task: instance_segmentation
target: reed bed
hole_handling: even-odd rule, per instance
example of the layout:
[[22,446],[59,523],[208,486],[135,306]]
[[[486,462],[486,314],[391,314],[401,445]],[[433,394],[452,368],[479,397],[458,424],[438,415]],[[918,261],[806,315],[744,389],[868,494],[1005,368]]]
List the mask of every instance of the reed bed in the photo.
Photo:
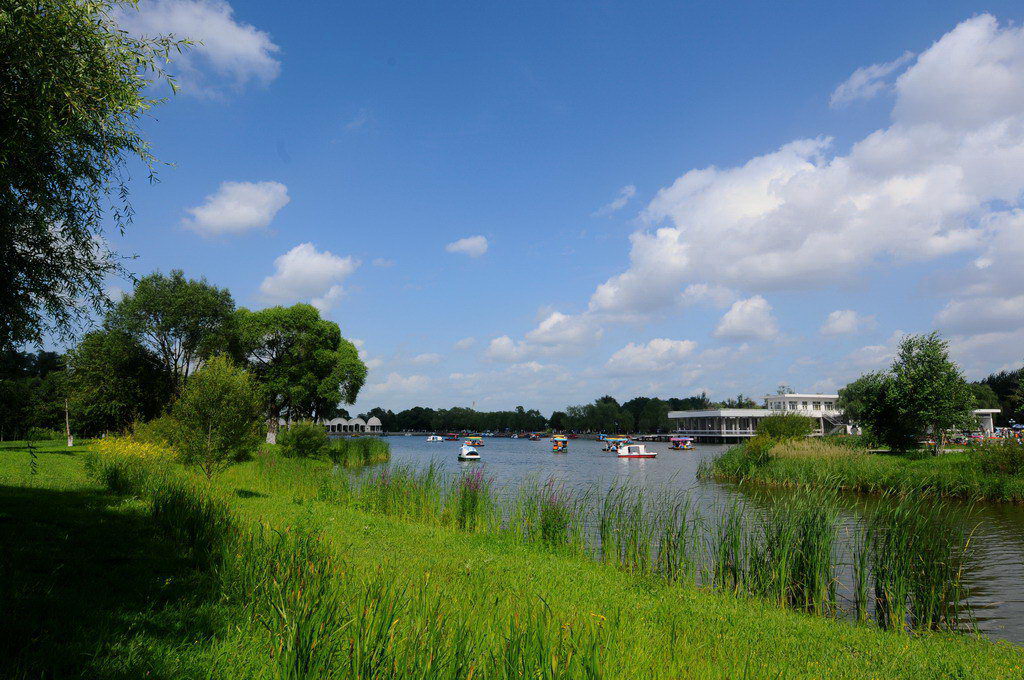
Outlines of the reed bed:
[[[850,530],[837,493],[808,487],[767,503],[737,500],[704,516],[686,492],[664,488],[656,491],[616,485],[602,495],[573,489],[555,480],[528,480],[517,487],[498,489],[480,469],[448,477],[432,465],[421,468],[394,466],[376,473],[326,479],[318,497],[369,512],[473,532],[490,532],[553,551],[582,554],[630,573],[762,598],[782,606],[814,614],[869,620],[891,630],[958,630],[970,625],[970,613],[964,606],[963,565],[969,554],[970,536],[949,506],[903,496],[885,500]],[[853,585],[840,584],[839,573],[853,573]]]
[[331,443],[327,451],[331,461],[337,465],[349,468],[353,468],[384,463],[390,461],[390,444],[383,439],[371,437],[336,438]]
[[902,494],[974,501],[979,500],[1024,503],[1024,445],[1013,442],[1000,442],[975,446],[937,456],[909,453],[870,452],[847,442],[818,440],[774,442],[767,457],[763,446],[753,440],[733,447],[713,460],[702,462],[697,475],[703,478],[795,488],[807,486],[869,494]]

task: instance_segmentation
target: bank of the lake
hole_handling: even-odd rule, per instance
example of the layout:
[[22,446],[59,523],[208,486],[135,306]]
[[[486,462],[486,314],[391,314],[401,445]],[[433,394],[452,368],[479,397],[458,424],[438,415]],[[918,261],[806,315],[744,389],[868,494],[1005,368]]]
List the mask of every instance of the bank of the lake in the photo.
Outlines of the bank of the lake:
[[[745,482],[781,487],[814,487],[869,494],[895,493],[953,499],[1019,503],[1024,503],[1024,475],[1013,466],[999,472],[999,465],[984,465],[986,457],[1000,455],[990,450],[968,450],[954,451],[935,456],[927,452],[898,453],[877,451],[818,440],[776,442],[766,452],[760,442],[738,444],[704,465],[699,475],[720,481]],[[1021,449],[1019,456],[1024,460],[1024,446],[1009,444]]]
[[[170,490],[152,482],[128,497],[111,494],[86,475],[84,455],[44,454],[33,476],[26,454],[4,451],[0,460],[0,538],[12,548],[5,563],[5,611],[33,611],[32,625],[9,626],[4,657],[11,677],[35,677],[58,666],[85,676],[129,676],[147,671],[162,677],[331,677],[295,653],[319,629],[302,623],[340,623],[323,639],[344,651],[333,666],[336,677],[381,677],[411,661],[433,659],[436,669],[420,669],[423,677],[525,677],[538,662],[550,670],[545,677],[1017,678],[1024,672],[1024,650],[969,635],[938,633],[910,636],[794,612],[760,601],[635,576],[586,559],[542,549],[493,533],[476,533],[392,518],[321,500],[324,477],[331,472],[325,463],[279,459],[273,453],[223,472],[212,485],[176,469]],[[225,520],[216,507],[224,507],[243,539],[222,555],[199,549]],[[253,597],[268,590],[299,599],[282,601],[297,628],[266,618],[271,611]],[[293,581],[300,590],[272,590]],[[457,670],[447,662],[460,659],[469,664]],[[335,620],[336,610],[353,616]]]

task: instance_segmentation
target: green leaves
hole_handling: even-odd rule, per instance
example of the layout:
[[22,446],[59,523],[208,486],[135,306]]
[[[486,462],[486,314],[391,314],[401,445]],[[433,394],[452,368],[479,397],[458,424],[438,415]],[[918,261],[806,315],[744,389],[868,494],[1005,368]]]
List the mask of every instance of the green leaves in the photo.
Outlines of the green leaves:
[[131,158],[141,161],[152,173],[156,162],[138,128],[139,117],[159,101],[146,96],[147,72],[166,79],[159,63],[186,43],[166,36],[136,40],[118,29],[109,15],[116,6],[128,4],[114,1],[70,2],[63,0],[5,0],[0,14],[0,136],[0,281],[0,349],[39,339],[47,328],[67,337],[75,323],[93,311],[100,312],[109,304],[102,288],[107,275],[128,273],[102,237],[104,219],[110,218],[121,231],[132,220],[132,208],[127,199],[126,175],[120,172]]

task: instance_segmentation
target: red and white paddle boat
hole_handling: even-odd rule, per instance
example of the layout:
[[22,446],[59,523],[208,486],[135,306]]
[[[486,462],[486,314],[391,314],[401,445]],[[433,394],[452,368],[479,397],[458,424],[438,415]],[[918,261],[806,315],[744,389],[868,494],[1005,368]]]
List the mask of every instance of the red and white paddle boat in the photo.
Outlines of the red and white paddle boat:
[[625,443],[617,448],[617,456],[620,458],[653,458],[657,456],[657,452],[652,450],[647,450],[645,444],[631,443]]

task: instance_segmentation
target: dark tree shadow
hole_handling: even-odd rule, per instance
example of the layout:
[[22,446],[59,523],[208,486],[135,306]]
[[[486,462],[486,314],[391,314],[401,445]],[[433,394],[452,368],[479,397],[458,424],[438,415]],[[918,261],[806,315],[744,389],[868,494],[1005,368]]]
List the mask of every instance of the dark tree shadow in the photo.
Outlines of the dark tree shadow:
[[237,488],[235,492],[238,497],[243,498],[264,498],[269,495],[258,492],[246,489]]
[[220,626],[217,606],[209,606],[215,595],[212,577],[189,558],[187,551],[156,530],[140,503],[126,503],[112,495],[95,491],[63,491],[0,486],[0,678],[126,678],[130,677],[175,678],[174,668],[161,668],[174,656],[160,652],[183,643],[209,640]]

